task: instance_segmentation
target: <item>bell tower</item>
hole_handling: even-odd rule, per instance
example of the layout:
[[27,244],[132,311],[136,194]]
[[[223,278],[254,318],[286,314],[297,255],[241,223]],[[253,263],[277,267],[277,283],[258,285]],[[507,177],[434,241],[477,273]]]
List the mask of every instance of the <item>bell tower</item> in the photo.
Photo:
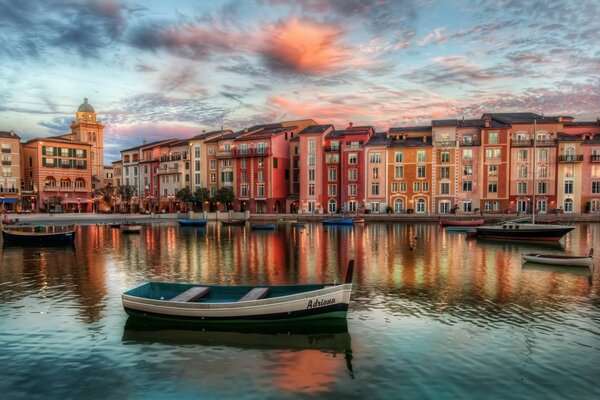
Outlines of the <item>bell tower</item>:
[[83,102],[79,107],[76,113],[76,119],[70,125],[71,131],[70,135],[73,139],[82,142],[92,144],[90,158],[92,178],[92,184],[93,188],[97,188],[102,176],[104,160],[103,131],[104,125],[96,119],[96,113],[93,107],[89,103],[86,97]]

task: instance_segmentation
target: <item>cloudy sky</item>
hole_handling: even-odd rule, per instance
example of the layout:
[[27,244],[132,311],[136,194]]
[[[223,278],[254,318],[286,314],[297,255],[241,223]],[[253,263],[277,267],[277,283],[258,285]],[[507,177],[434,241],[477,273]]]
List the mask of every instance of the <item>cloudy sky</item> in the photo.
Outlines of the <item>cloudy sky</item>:
[[435,118],[480,117],[483,112],[529,111],[555,115],[571,115],[582,121],[600,116],[600,5],[597,0],[467,0],[423,1],[401,0],[253,0],[216,1],[104,0],[0,0],[0,131],[14,130],[25,139],[66,133],[77,108],[87,96],[105,125],[106,162],[118,159],[118,150],[149,140],[171,137],[186,138],[205,130],[238,129],[258,123],[304,118],[343,127],[349,122],[374,125],[377,129],[426,123]]

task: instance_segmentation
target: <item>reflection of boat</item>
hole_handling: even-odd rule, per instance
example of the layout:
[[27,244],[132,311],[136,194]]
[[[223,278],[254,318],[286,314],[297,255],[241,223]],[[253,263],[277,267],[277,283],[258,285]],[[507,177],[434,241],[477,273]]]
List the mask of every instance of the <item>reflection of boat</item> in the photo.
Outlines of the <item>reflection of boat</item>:
[[206,226],[208,221],[205,219],[179,219],[178,222],[180,226],[202,227]]
[[522,265],[522,269],[527,270],[548,272],[551,273],[561,273],[582,276],[590,277],[592,273],[590,267],[584,267],[562,266],[554,265],[542,264],[531,262],[524,262]]
[[541,264],[565,266],[582,267],[589,267],[593,262],[593,250],[592,248],[587,256],[577,256],[537,253],[530,253],[522,254],[523,260]]
[[506,240],[525,241],[558,241],[569,232],[574,229],[574,226],[562,225],[541,224],[529,223],[524,223],[516,221],[510,221],[495,225],[487,225],[476,227],[477,236],[482,238]]
[[252,224],[251,227],[252,230],[274,230],[276,229],[276,225],[273,223],[270,223],[266,224]]
[[221,224],[228,226],[244,226],[246,222],[245,220],[237,219],[232,219],[228,220],[220,220]]
[[361,218],[353,218],[353,223],[357,224],[361,224],[365,222],[365,219]]
[[445,227],[458,226],[469,227],[480,226],[484,224],[485,220],[482,218],[477,218],[475,219],[464,220],[462,219],[440,219],[439,222],[440,226]]
[[212,324],[185,326],[187,325],[151,322],[129,317],[126,322],[123,334],[123,341],[129,344],[142,343],[183,344],[198,344],[208,346],[226,346],[240,348],[278,349],[315,349],[342,352],[351,350],[351,339],[348,332],[347,321],[343,319],[322,320],[317,323],[308,321],[282,324],[274,324],[226,325]]
[[108,225],[112,228],[118,228],[116,229],[120,228],[120,223],[111,223]]
[[471,226],[446,226],[445,229],[445,231],[450,232],[468,232],[472,230],[474,228]]
[[141,224],[133,222],[129,222],[125,223],[121,223],[119,227],[122,233],[140,233],[142,228]]
[[344,282],[340,284],[314,284],[267,286],[215,286],[160,282],[149,282],[128,291],[122,295],[123,306],[128,315],[152,319],[202,323],[211,322],[265,322],[316,319],[321,318],[346,318],[352,286],[353,261],[350,260]]
[[330,219],[325,219],[321,222],[325,225],[352,225],[354,224],[354,220],[350,218],[328,218]]
[[307,224],[306,223],[305,221],[297,220],[292,222],[292,226],[299,227],[303,227]]
[[5,242],[9,242],[23,244],[43,245],[50,244],[58,244],[71,243],[74,241],[76,232],[74,225],[63,226],[59,225],[57,226],[37,226],[25,228],[2,229],[2,236]]

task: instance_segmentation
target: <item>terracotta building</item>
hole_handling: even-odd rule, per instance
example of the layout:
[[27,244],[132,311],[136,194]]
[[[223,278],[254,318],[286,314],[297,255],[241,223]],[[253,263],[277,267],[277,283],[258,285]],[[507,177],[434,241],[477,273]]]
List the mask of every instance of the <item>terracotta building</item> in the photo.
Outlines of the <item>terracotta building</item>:
[[30,210],[36,209],[29,204],[34,204],[35,199],[30,194],[26,198],[22,198],[21,187],[21,165],[20,142],[20,137],[13,131],[8,132],[0,131],[0,150],[2,173],[0,177],[0,213],[20,211],[22,208]]
[[364,202],[365,212],[376,213],[376,214],[385,212],[388,204],[387,199],[388,199],[387,188],[388,175],[387,148],[389,145],[389,140],[387,136],[387,132],[377,132],[373,134],[365,145],[365,198]]

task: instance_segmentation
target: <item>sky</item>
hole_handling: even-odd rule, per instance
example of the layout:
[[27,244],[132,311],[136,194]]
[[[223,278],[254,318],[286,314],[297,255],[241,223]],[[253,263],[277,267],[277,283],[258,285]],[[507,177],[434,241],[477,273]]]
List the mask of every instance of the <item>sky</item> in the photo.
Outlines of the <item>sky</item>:
[[348,125],[373,125],[377,130],[430,123],[431,119],[478,118],[485,112],[535,112],[550,115],[570,115],[581,121],[600,118],[600,4],[598,0],[444,0],[292,0],[166,1],[144,0],[0,0],[0,132],[13,130],[24,139],[68,133],[77,108],[86,96],[105,126],[105,165],[120,158],[119,151],[154,139],[191,137],[205,130],[240,129],[257,124],[307,118],[342,129]]

